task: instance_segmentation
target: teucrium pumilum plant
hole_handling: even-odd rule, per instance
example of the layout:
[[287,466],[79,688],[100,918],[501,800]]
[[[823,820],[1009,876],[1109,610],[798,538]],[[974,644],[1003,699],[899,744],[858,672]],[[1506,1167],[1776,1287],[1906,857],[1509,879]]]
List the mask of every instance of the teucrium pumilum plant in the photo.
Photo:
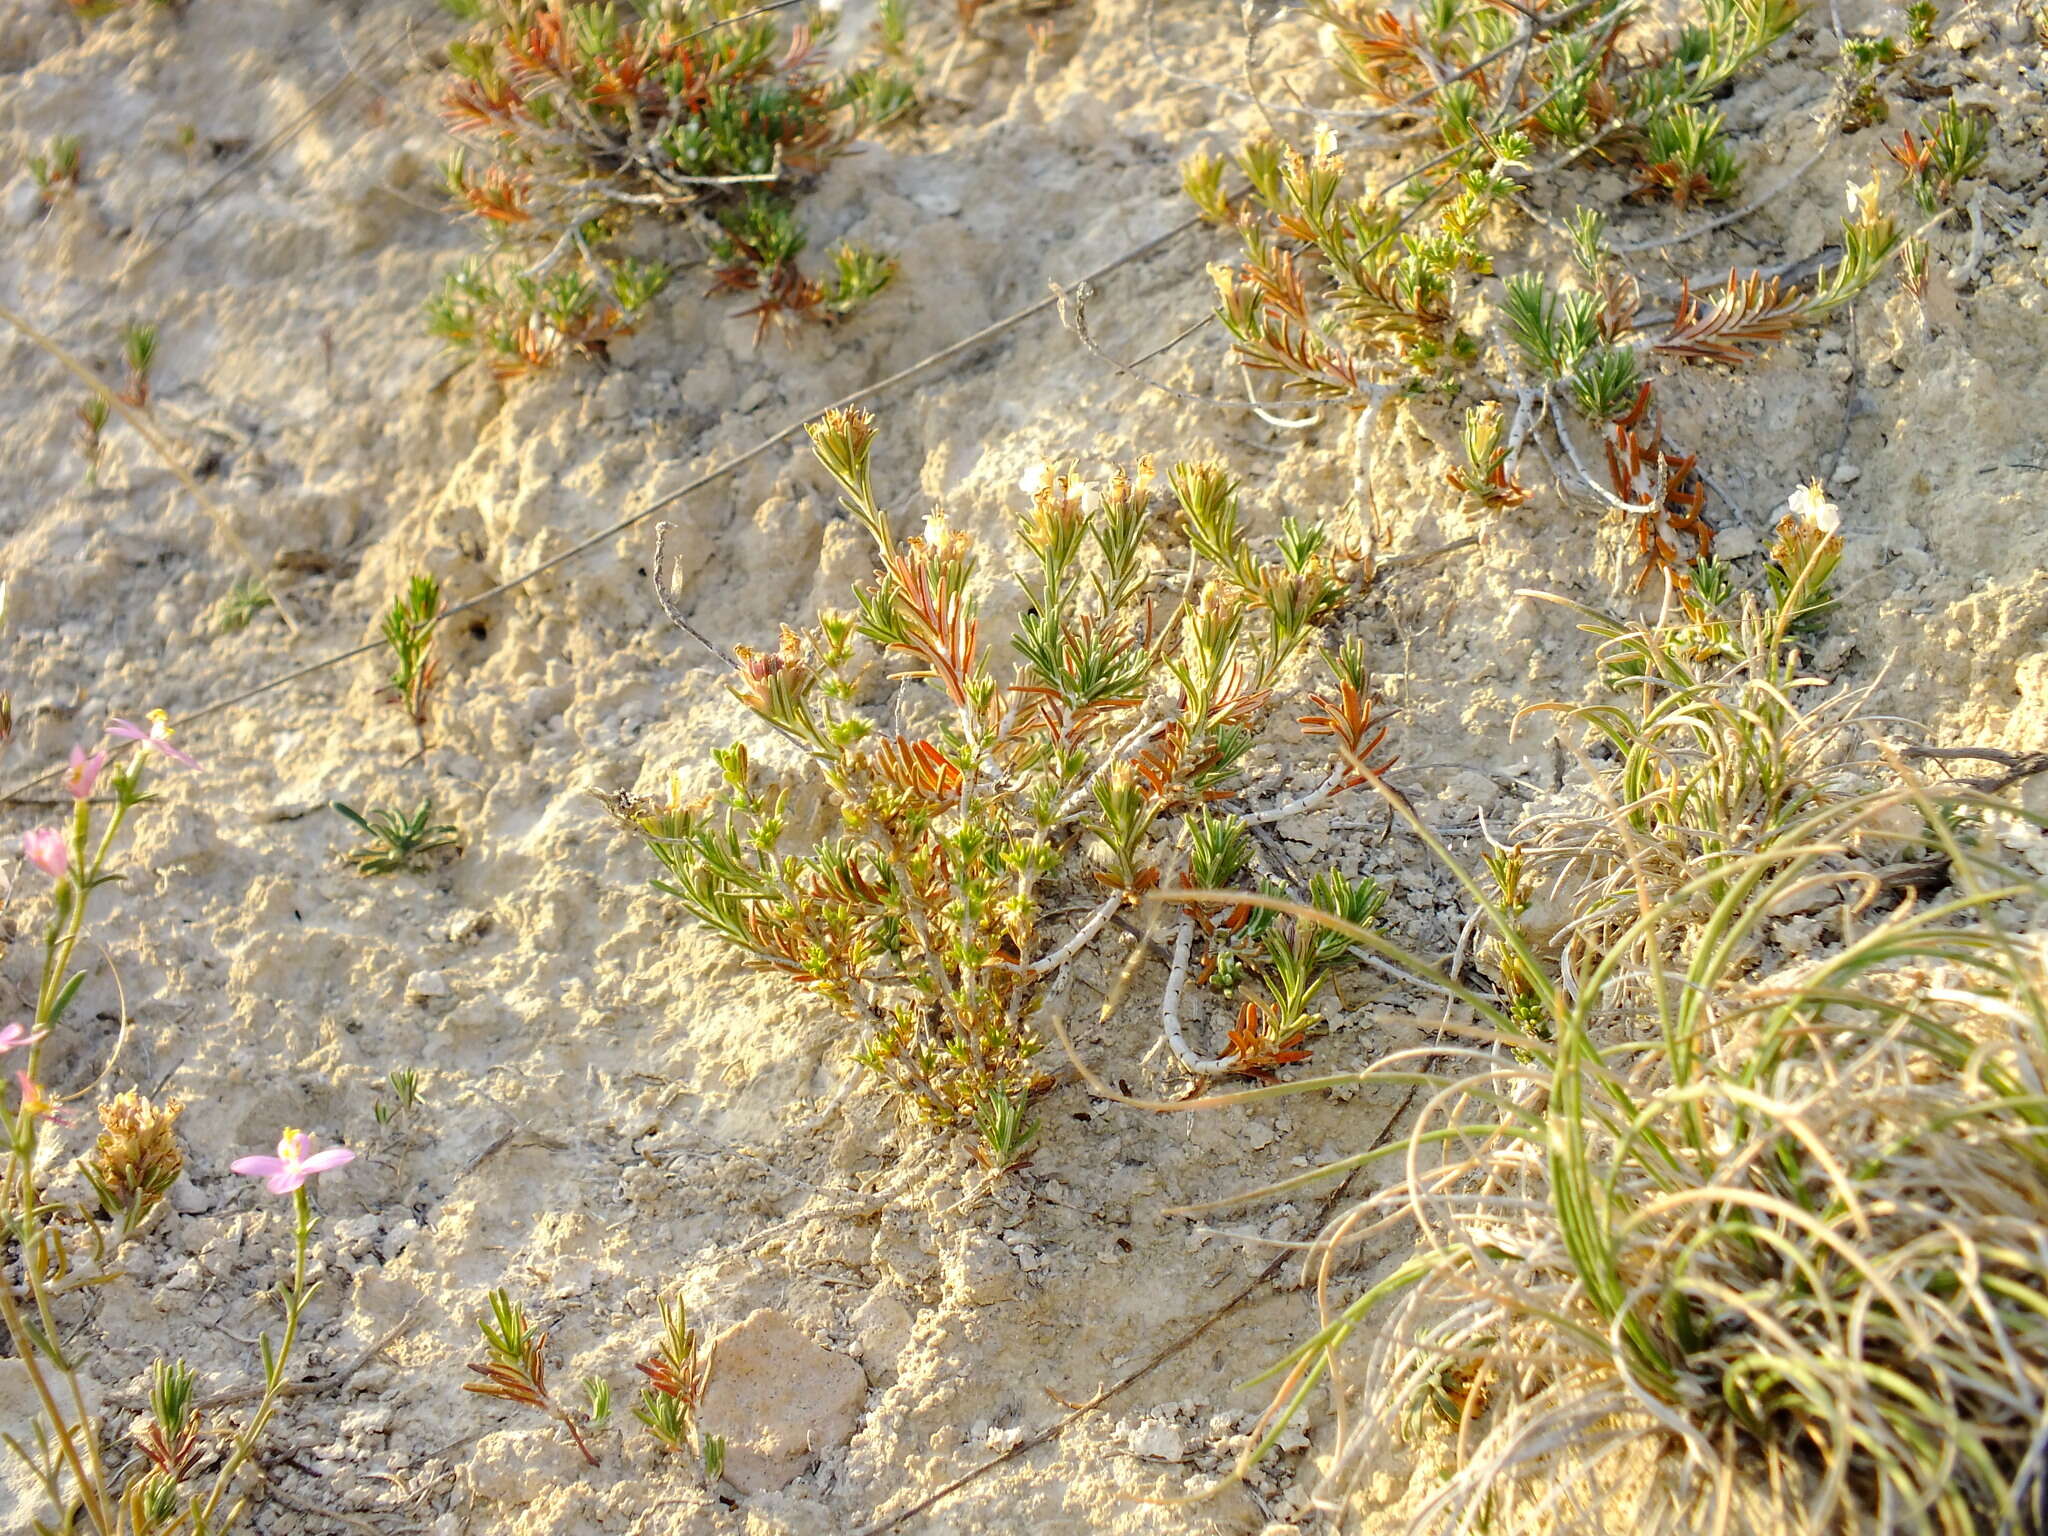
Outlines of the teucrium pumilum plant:
[[[0,1178],[0,1213],[11,1241],[13,1263],[0,1280],[0,1319],[38,1407],[33,1426],[6,1426],[4,1443],[36,1479],[56,1523],[35,1516],[30,1525],[40,1535],[149,1536],[176,1531],[216,1536],[237,1524],[248,1507],[235,1482],[280,1402],[305,1305],[318,1286],[309,1274],[309,1245],[315,1222],[306,1185],[310,1177],[351,1160],[345,1148],[316,1152],[303,1132],[286,1131],[275,1156],[240,1159],[235,1171],[265,1177],[272,1192],[292,1194],[295,1215],[290,1276],[280,1290],[286,1317],[281,1344],[262,1340],[262,1382],[254,1412],[243,1422],[219,1424],[228,1444],[215,1471],[202,1476],[214,1448],[202,1441],[203,1417],[193,1374],[181,1361],[154,1362],[148,1414],[138,1435],[139,1470],[110,1454],[105,1425],[90,1409],[81,1376],[90,1346],[71,1313],[80,1292],[120,1278],[119,1249],[150,1221],[184,1166],[174,1127],[183,1106],[124,1092],[99,1106],[100,1135],[79,1171],[96,1196],[97,1209],[55,1197],[49,1191],[67,1117],[42,1083],[42,1057],[62,1029],[86,976],[75,962],[95,893],[120,878],[112,863],[129,814],[156,798],[145,783],[156,762],[195,767],[158,710],[143,724],[117,719],[93,750],[75,749],[62,783],[73,804],[68,825],[34,828],[22,838],[25,864],[47,881],[48,903],[32,1023],[0,1027],[0,1054],[24,1053],[9,1101],[0,1101],[7,1162]],[[125,760],[111,761],[115,742],[137,748]]]
[[[482,1379],[464,1384],[466,1391],[535,1409],[563,1426],[588,1466],[600,1464],[584,1434],[584,1421],[577,1411],[559,1402],[547,1386],[547,1331],[535,1326],[523,1307],[500,1288],[488,1293],[491,1315],[478,1321],[486,1358],[467,1367]],[[593,1411],[609,1403],[608,1390],[589,1394]]]
[[442,593],[438,581],[429,574],[415,573],[380,621],[380,635],[390,659],[387,696],[404,708],[414,725],[423,747],[432,691],[441,674],[441,665],[436,653],[436,631],[442,617]]
[[[1380,739],[1362,650],[1350,644],[1323,655],[1333,683],[1312,697],[1303,727],[1338,748],[1309,788],[1288,798],[1247,780],[1246,763],[1271,700],[1349,590],[1325,530],[1286,519],[1270,555],[1257,551],[1239,510],[1237,486],[1218,463],[1181,463],[1167,477],[1175,513],[1161,520],[1151,463],[1092,488],[1049,468],[1016,527],[1027,564],[1013,579],[1024,604],[1004,655],[981,628],[982,554],[973,537],[936,514],[914,535],[876,498],[869,461],[874,425],[866,413],[837,411],[811,426],[812,443],[881,562],[849,612],[829,612],[767,653],[738,648],[734,694],[804,756],[804,780],[833,806],[837,829],[809,846],[788,846],[790,786],[770,781],[743,744],[716,753],[725,792],[712,804],[610,797],[667,871],[659,887],[755,963],[790,977],[852,1018],[863,1032],[857,1057],[932,1122],[974,1130],[986,1160],[1003,1167],[1023,1157],[1033,1129],[1027,1105],[1040,1086],[1038,1008],[1117,916],[1163,883],[1225,888],[1252,878],[1257,828],[1322,807],[1369,776]],[[1189,1071],[1264,1073],[1301,1058],[1323,980],[1345,953],[1290,917],[1178,908],[1163,1015],[1169,1040]],[[1184,1038],[1179,1008],[1190,973],[1230,998],[1237,1014],[1222,1054],[1205,1058]],[[1328,876],[1305,896],[1361,922],[1381,899],[1370,881]],[[904,688],[889,701],[864,702],[867,660],[877,652]],[[1164,570],[1160,546],[1175,546],[1181,570]]]
[[796,217],[796,189],[868,126],[910,106],[908,87],[867,69],[838,74],[821,68],[816,46],[830,33],[831,17],[814,11],[792,27],[737,0],[640,0],[632,8],[556,0],[459,0],[455,8],[477,24],[471,36],[451,44],[442,116],[464,146],[445,168],[449,196],[488,235],[492,254],[452,273],[428,308],[432,330],[456,347],[475,350],[502,376],[547,366],[573,352],[602,357],[609,339],[626,334],[672,276],[666,261],[637,258],[619,246],[630,225],[645,214],[661,216],[709,262],[718,289],[755,296],[748,310],[764,330],[774,322],[841,318],[875,296],[893,277],[894,260],[849,244],[833,250],[829,277],[805,276],[798,264],[809,238]]
[[[1243,263],[1214,269],[1221,320],[1244,367],[1299,398],[1364,407],[1394,394],[1465,400],[1464,462],[1448,478],[1471,508],[1494,512],[1526,498],[1516,476],[1524,450],[1549,421],[1577,484],[1626,518],[1643,576],[1666,571],[1681,583],[1692,560],[1712,553],[1704,484],[1692,457],[1666,448],[1655,415],[1652,367],[1658,360],[1735,365],[1849,302],[1875,277],[1902,238],[1875,185],[1851,190],[1839,258],[1803,287],[1751,272],[1699,293],[1682,286],[1674,305],[1648,304],[1602,209],[1563,203],[1549,223],[1563,238],[1563,280],[1528,262],[1526,207],[1557,203],[1575,164],[1599,158],[1637,167],[1641,187],[1683,204],[1727,197],[1739,171],[1710,98],[1792,26],[1799,9],[1783,0],[1712,0],[1686,11],[1674,35],[1635,49],[1623,46],[1637,13],[1608,0],[1527,14],[1465,0],[1401,8],[1331,0],[1311,8],[1324,24],[1327,51],[1349,94],[1376,124],[1416,123],[1400,134],[1406,156],[1341,150],[1342,135],[1325,127],[1304,147],[1255,136],[1234,157],[1248,195],[1231,197],[1223,158],[1202,154],[1185,167],[1185,188],[1204,216],[1242,239]],[[1573,433],[1591,429],[1607,471],[1589,467]],[[1951,145],[1950,164],[1973,164],[1969,145]]]
[[[467,1367],[479,1379],[465,1383],[465,1391],[534,1410],[560,1424],[588,1465],[600,1464],[590,1433],[608,1430],[614,1400],[609,1379],[594,1373],[583,1382],[587,1410],[581,1412],[559,1400],[548,1384],[547,1331],[535,1325],[527,1311],[502,1288],[488,1293],[490,1315],[478,1320],[486,1358]],[[644,1383],[634,1403],[633,1415],[662,1452],[693,1455],[712,1483],[722,1475],[726,1441],[702,1431],[697,1415],[708,1380],[709,1362],[701,1357],[699,1339],[680,1300],[663,1299],[660,1304],[662,1335],[654,1353],[635,1363]]]
[[700,1341],[681,1300],[664,1298],[660,1305],[662,1336],[654,1354],[635,1365],[646,1380],[634,1406],[634,1415],[658,1446],[672,1454],[694,1454],[709,1480],[716,1481],[723,1472],[725,1439],[704,1432],[698,1422],[698,1412],[709,1375],[709,1362],[701,1356]]

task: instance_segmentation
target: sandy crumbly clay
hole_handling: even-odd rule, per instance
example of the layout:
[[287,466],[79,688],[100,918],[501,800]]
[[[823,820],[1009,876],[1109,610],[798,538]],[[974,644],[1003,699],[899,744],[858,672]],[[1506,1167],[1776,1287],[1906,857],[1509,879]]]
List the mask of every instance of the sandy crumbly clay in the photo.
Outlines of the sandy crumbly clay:
[[[847,1041],[839,1021],[680,923],[588,790],[710,784],[707,750],[750,730],[704,658],[657,621],[644,527],[479,612],[447,635],[448,675],[424,760],[368,660],[326,671],[189,732],[206,766],[145,820],[102,932],[134,1018],[122,1074],[184,1097],[188,1178],[95,1318],[97,1390],[131,1413],[151,1355],[181,1351],[213,1386],[244,1380],[284,1224],[226,1162],[296,1124],[365,1154],[321,1189],[326,1290],[310,1318],[309,1375],[347,1366],[389,1333],[390,1349],[277,1420],[265,1531],[334,1530],[332,1509],[384,1531],[842,1533],[893,1512],[1041,1430],[1243,1288],[1269,1254],[1238,1236],[1296,1238],[1316,1223],[1312,1197],[1256,1211],[1225,1236],[1161,1213],[1369,1143],[1399,1105],[1386,1090],[1268,1110],[1147,1116],[1055,1090],[1034,1164],[992,1192],[966,1154],[901,1126],[872,1095],[841,1096]],[[1174,162],[1253,123],[1247,104],[1193,82],[1234,76],[1233,8],[1163,13],[1156,56],[1137,0],[1059,10],[1047,54],[1006,24],[962,53],[937,109],[832,169],[806,207],[819,246],[843,234],[901,254],[898,285],[853,325],[751,348],[749,323],[678,288],[606,369],[577,365],[504,389],[438,355],[417,304],[464,239],[436,205],[426,5],[218,0],[81,30],[33,0],[0,3],[0,167],[68,130],[84,137],[85,185],[47,210],[24,172],[0,190],[0,296],[108,370],[128,318],[162,323],[157,410],[302,622],[218,638],[210,612],[237,572],[222,539],[131,434],[116,432],[100,490],[80,486],[69,381],[30,344],[0,333],[0,520],[12,606],[4,656],[18,716],[9,780],[46,768],[110,713],[184,712],[363,636],[405,572],[431,568],[458,601],[534,564],[805,413],[980,327],[1183,219]],[[1790,489],[1824,477],[1849,541],[1829,666],[1948,741],[2037,747],[2048,719],[2048,575],[2043,575],[2048,265],[2040,53],[2020,19],[1974,10],[1938,38],[1941,80],[1999,121],[1977,226],[1941,231],[1926,311],[1889,285],[1738,378],[1698,368],[1663,387],[1669,430],[1714,476],[1727,552],[1749,557]],[[1397,717],[1403,783],[1434,823],[1467,834],[1557,786],[1564,759],[1516,710],[1582,684],[1587,641],[1523,587],[1620,604],[1618,534],[1546,493],[1492,523],[1480,548],[1390,576],[1342,621],[1370,645]],[[1291,508],[1334,512],[1359,491],[1359,422],[1288,431],[1120,379],[1046,315],[876,403],[896,504],[937,500],[1000,547],[1020,479],[1048,454],[1092,472],[1140,453],[1228,456],[1265,528]],[[589,1472],[548,1428],[459,1391],[485,1290],[505,1284],[551,1326],[558,1382],[604,1371],[623,1401],[671,1290],[712,1333],[765,1313],[844,1363],[833,1379],[860,1400],[779,1488],[719,1497],[629,1433]],[[1102,1411],[903,1524],[906,1532],[1260,1532],[1305,1527],[1323,1409],[1249,1485],[1189,1507],[1137,1501],[1201,1485],[1241,1447],[1259,1398],[1232,1385],[1312,1325],[1304,1294],[1269,1288]],[[862,539],[796,447],[771,453],[674,509],[693,621],[726,641],[764,641],[864,575]],[[1443,545],[1471,530],[1440,477],[1455,419],[1425,408],[1382,415],[1373,488],[1386,552]],[[1105,282],[1090,314],[1108,352],[1135,356],[1204,313],[1221,239],[1197,233]],[[1729,233],[1678,251],[1667,276],[1714,272],[1750,248],[1804,256],[1831,236],[1840,187],[1883,157],[1871,130],[1838,139],[1794,191]],[[1367,813],[1340,808],[1295,851],[1385,879],[1396,933],[1447,949],[1461,917],[1452,889]],[[1832,38],[1810,26],[1727,103],[1762,183],[1806,154]],[[427,878],[357,879],[326,801],[409,804],[428,792],[465,832],[465,854]],[[1158,976],[1106,1023],[1081,1020],[1076,1046],[1140,1092],[1171,1087],[1152,1048]],[[1358,977],[1317,1064],[1339,1069],[1409,1040],[1416,998]],[[1151,366],[1197,396],[1241,389],[1210,332]],[[426,1108],[405,1137],[376,1129],[372,1088],[397,1065],[424,1073]],[[83,995],[77,1072],[111,1045],[120,1006],[104,969]],[[1307,79],[1313,38],[1282,26],[1270,46]],[[1398,1516],[1409,1470],[1390,1467],[1367,1485]],[[215,179],[304,118],[253,170]],[[25,986],[18,944],[0,988]]]

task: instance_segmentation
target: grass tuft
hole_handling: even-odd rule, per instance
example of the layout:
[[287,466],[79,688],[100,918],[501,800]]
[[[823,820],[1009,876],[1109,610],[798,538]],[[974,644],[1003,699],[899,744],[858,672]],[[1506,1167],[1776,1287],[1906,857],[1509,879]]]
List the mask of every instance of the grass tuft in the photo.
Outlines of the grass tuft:
[[[2048,885],[2008,867],[1987,824],[2042,820],[1992,795],[1919,782],[1887,751],[1859,749],[1851,696],[1828,690],[1799,652],[1840,545],[1815,497],[1780,526],[1771,596],[1737,601],[1705,580],[1667,623],[1588,620],[1607,697],[1565,713],[1600,742],[1582,805],[1532,816],[1479,878],[1410,815],[1409,827],[1448,864],[1473,901],[1491,986],[1453,989],[1470,1010],[1449,1044],[1400,1052],[1371,1065],[1363,1080],[1412,1084],[1425,1093],[1392,1181],[1334,1222],[1317,1254],[1325,1291],[1338,1285],[1342,1256],[1369,1235],[1406,1233],[1414,1253],[1326,1314],[1325,1326],[1266,1373],[1279,1383],[1265,1443],[1326,1379],[1355,1407],[1331,1466],[1331,1493],[1341,1496],[1403,1440],[1443,1467],[1412,1523],[1439,1530],[1992,1531],[2039,1495],[2048,1361],[2048,947],[2021,926],[2048,901]],[[1428,962],[1382,940],[1374,946],[1424,979],[1444,979]]]

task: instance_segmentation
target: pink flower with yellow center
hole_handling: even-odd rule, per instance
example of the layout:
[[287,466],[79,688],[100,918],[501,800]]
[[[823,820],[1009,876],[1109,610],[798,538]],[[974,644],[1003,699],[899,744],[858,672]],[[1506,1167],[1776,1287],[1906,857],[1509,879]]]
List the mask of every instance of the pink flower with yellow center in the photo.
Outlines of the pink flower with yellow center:
[[338,1146],[316,1151],[314,1138],[302,1131],[288,1128],[281,1135],[275,1157],[257,1155],[237,1159],[230,1166],[235,1173],[264,1179],[267,1189],[274,1194],[292,1193],[318,1174],[339,1168],[352,1161],[356,1155],[350,1149]]
[[62,879],[67,871],[69,859],[69,844],[62,829],[53,827],[31,829],[24,833],[22,839],[23,857],[31,864],[54,880]]
[[198,763],[191,755],[171,743],[173,733],[166,711],[156,708],[147,714],[148,726],[118,717],[111,719],[107,731],[109,739],[130,741],[155,752],[184,767],[197,769]]
[[18,1115],[26,1119],[53,1116],[57,1107],[56,1102],[35,1082],[27,1071],[23,1070],[16,1073],[20,1096]]
[[70,756],[70,765],[62,780],[63,787],[74,800],[86,800],[93,792],[99,775],[106,762],[107,754],[103,751],[87,754],[81,746],[73,745]]

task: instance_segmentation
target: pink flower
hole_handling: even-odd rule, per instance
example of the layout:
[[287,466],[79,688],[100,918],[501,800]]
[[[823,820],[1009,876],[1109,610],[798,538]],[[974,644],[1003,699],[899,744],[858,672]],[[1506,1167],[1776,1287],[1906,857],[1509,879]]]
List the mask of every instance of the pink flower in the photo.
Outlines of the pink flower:
[[29,1026],[19,1023],[12,1023],[0,1028],[0,1055],[33,1043],[45,1037],[47,1030],[31,1032]]
[[73,745],[70,756],[70,766],[62,781],[64,788],[74,800],[86,800],[93,793],[98,777],[106,761],[107,754],[103,751],[87,754],[81,746]]
[[48,1117],[62,1121],[63,1117],[58,1115],[56,1101],[49,1097],[40,1085],[36,1084],[26,1070],[15,1073],[20,1095],[20,1101],[17,1113],[24,1118]]
[[55,880],[63,878],[68,867],[69,846],[63,830],[54,827],[32,829],[24,833],[22,839],[23,854],[28,862]]
[[276,1157],[252,1156],[237,1159],[231,1165],[232,1171],[246,1176],[263,1178],[272,1194],[285,1194],[297,1190],[315,1175],[338,1168],[352,1161],[356,1155],[350,1150],[339,1146],[315,1152],[313,1138],[305,1132],[287,1128],[280,1137]]
[[175,763],[188,768],[198,768],[198,762],[187,753],[171,744],[172,729],[165,711],[157,709],[149,711],[147,727],[116,716],[109,723],[107,735],[110,739],[132,741],[148,749],[158,752]]

